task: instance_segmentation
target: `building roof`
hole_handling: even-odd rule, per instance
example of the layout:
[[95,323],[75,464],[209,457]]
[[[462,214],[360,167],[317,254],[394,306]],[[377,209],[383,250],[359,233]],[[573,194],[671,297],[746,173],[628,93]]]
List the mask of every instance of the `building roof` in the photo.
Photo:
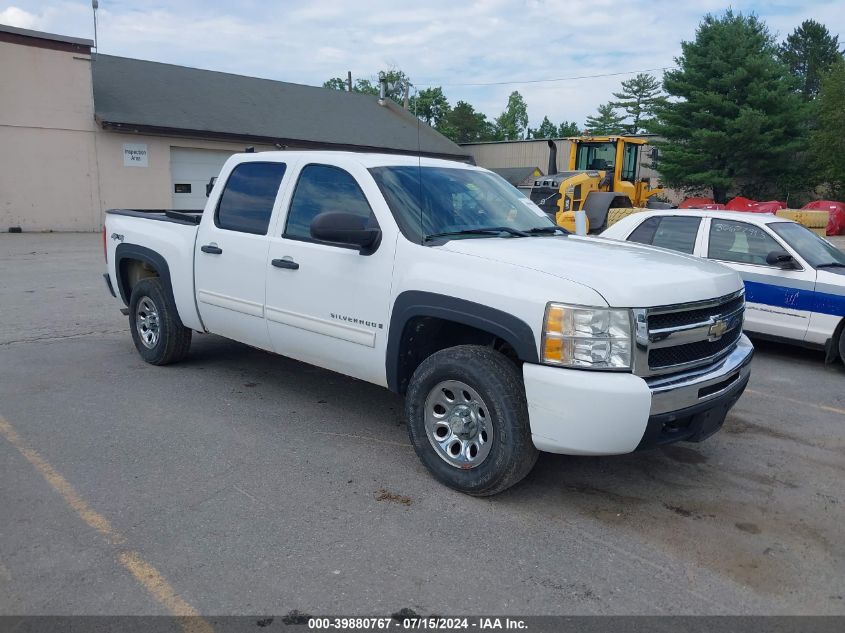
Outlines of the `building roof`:
[[89,53],[94,44],[93,40],[82,38],[72,37],[21,28],[0,24],[0,41],[9,42],[24,45],[73,52]]
[[92,61],[95,116],[103,128],[250,140],[296,146],[412,153],[468,160],[469,153],[388,99],[382,107],[373,96],[134,59],[97,54]]
[[543,172],[537,167],[495,167],[490,169],[513,185],[517,186],[534,180],[535,176],[542,176]]

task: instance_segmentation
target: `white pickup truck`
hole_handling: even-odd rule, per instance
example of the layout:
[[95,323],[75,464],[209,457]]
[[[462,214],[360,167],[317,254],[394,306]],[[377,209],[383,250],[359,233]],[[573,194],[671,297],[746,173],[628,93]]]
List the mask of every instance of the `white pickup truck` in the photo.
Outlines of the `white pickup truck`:
[[420,459],[440,482],[471,495],[491,495],[514,485],[530,471],[540,451],[582,455],[620,454],[682,440],[699,442],[717,431],[748,382],[753,348],[742,332],[744,292],[740,275],[721,265],[651,247],[567,234],[517,190],[487,170],[460,163],[404,156],[327,152],[265,152],[234,155],[226,162],[202,212],[109,210],[104,233],[108,289],[125,304],[135,345],[146,362],[163,365],[186,357],[193,332],[212,333],[389,388],[405,396],[409,436]]

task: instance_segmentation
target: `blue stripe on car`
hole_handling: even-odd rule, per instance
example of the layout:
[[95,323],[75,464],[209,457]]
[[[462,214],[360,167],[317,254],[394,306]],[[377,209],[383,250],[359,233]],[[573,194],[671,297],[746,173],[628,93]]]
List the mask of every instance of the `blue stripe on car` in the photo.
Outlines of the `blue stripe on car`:
[[744,279],[746,290],[746,301],[750,303],[757,303],[790,309],[840,316],[845,316],[845,295],[832,294],[805,289],[762,283]]

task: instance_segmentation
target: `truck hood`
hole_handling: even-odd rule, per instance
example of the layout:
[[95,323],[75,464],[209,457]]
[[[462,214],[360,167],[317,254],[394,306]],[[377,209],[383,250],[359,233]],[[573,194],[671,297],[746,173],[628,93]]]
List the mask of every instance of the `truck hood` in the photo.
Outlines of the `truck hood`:
[[460,239],[450,241],[442,247],[450,251],[533,270],[587,286],[599,293],[611,307],[650,307],[697,301],[723,296],[743,288],[742,280],[736,272],[724,266],[699,258],[659,248],[597,237],[582,237],[571,235],[554,237]]

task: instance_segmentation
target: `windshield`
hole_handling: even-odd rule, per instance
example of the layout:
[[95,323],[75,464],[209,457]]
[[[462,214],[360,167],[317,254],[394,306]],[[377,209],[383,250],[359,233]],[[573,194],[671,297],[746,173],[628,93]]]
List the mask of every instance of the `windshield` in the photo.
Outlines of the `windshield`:
[[[380,188],[403,234],[411,241],[422,242],[426,237],[444,233],[471,232],[457,237],[466,238],[494,237],[499,234],[513,234],[538,229],[552,229],[556,226],[547,215],[519,191],[500,177],[485,171],[453,168],[406,166],[372,167],[370,171]],[[494,231],[486,233],[471,233],[472,230],[502,229],[501,233]]]
[[575,170],[613,170],[615,162],[616,150],[615,143],[607,142],[602,143],[579,143],[577,149]]
[[828,242],[808,229],[796,223],[790,222],[769,223],[769,227],[797,252],[808,264],[814,268],[824,264],[837,263],[845,265],[845,254]]

